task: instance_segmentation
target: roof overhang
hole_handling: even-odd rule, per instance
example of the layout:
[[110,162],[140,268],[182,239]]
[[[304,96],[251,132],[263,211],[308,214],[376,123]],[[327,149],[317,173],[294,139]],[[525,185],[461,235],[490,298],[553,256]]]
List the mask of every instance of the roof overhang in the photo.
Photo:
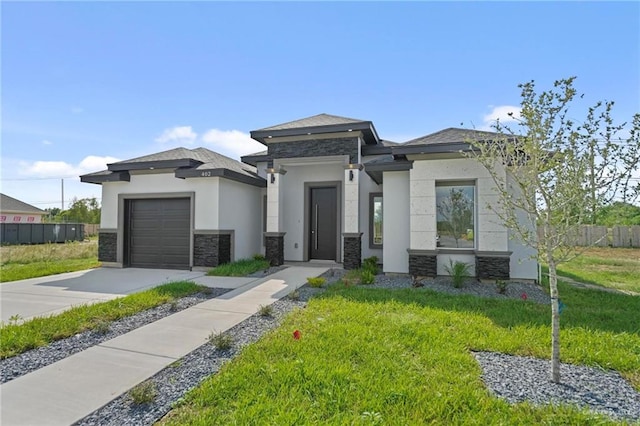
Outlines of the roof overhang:
[[80,176],[81,182],[89,183],[100,184],[107,182],[130,182],[130,175],[128,171],[117,171],[119,172],[114,172],[93,174],[89,174]]
[[270,139],[280,137],[323,134],[356,131],[362,131],[364,141],[368,145],[375,145],[379,143],[379,137],[371,121],[350,123],[304,127],[299,128],[272,130],[258,130],[250,132],[251,138],[267,145]]
[[258,162],[267,162],[270,160],[270,156],[267,154],[263,155],[250,155],[242,156],[241,159],[242,162],[253,166],[256,167]]
[[382,163],[366,164],[364,165],[365,171],[379,186],[383,181],[383,172],[388,171],[407,171],[412,169],[413,165],[413,160],[398,160],[387,162]]
[[380,155],[389,154],[392,152],[392,148],[388,146],[376,145],[364,145],[366,146],[362,146],[361,152],[363,156],[367,156]]
[[121,162],[108,164],[107,166],[109,171],[119,171],[164,169],[187,168],[195,168],[204,163],[197,160],[184,158],[184,159],[149,161],[137,162]]
[[223,168],[215,168],[211,169],[179,169],[175,171],[175,177],[183,179],[188,178],[199,178],[220,177],[251,185],[258,187],[266,187],[266,180],[258,176],[250,176],[231,170]]
[[458,142],[454,143],[445,143],[422,145],[398,146],[392,148],[392,154],[397,155],[424,154],[447,153],[467,152],[472,150],[472,147],[470,143],[462,142]]

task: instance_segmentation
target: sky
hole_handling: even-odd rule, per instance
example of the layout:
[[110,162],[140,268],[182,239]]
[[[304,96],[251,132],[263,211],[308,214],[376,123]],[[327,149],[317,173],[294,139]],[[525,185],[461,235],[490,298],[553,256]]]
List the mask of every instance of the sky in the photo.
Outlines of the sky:
[[372,121],[380,137],[401,143],[451,126],[488,129],[495,118],[508,119],[507,112],[519,110],[520,84],[534,79],[541,91],[550,88],[554,80],[577,75],[575,86],[585,96],[576,104],[575,119],[585,117],[583,109],[599,100],[615,100],[614,119],[627,123],[640,109],[640,2],[353,2],[240,2],[197,2],[1,2],[1,77],[0,191],[40,208],[68,206],[73,198],[101,197],[101,186],[79,182],[78,175],[106,169],[106,164],[182,146],[192,148],[203,146],[233,158],[263,150],[263,146],[249,137],[249,131],[322,113]]

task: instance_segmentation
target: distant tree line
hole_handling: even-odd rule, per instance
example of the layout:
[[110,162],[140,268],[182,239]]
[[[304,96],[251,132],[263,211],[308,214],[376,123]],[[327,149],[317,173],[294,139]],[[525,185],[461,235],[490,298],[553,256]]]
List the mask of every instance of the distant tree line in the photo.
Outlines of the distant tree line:
[[605,206],[601,207],[596,214],[596,225],[609,226],[624,225],[629,226],[636,225],[640,225],[640,206],[639,206],[624,202],[618,201]]
[[99,224],[101,215],[101,207],[96,198],[88,198],[78,199],[74,197],[69,208],[65,210],[61,210],[60,208],[48,208],[44,210],[48,213],[44,218],[46,222],[61,223],[76,223]]

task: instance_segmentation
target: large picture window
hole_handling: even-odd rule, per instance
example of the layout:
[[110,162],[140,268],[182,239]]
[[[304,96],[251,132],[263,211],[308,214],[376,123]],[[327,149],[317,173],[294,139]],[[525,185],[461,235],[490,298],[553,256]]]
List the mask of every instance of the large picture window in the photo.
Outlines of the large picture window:
[[473,182],[438,182],[436,185],[436,199],[437,215],[438,247],[471,249],[475,248],[475,186]]
[[382,193],[371,193],[369,203],[369,219],[370,227],[369,232],[370,236],[369,238],[370,248],[382,248],[383,240],[383,198]]

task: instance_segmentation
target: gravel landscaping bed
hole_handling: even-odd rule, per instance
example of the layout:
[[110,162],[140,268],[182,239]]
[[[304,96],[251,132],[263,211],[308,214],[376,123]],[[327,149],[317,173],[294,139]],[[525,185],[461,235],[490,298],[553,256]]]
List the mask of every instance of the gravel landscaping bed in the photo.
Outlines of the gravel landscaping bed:
[[251,274],[247,275],[247,277],[263,278],[264,277],[280,271],[285,269],[289,266],[280,265],[282,266],[274,266],[270,267],[267,269],[255,272]]
[[4,383],[44,367],[79,352],[153,322],[202,302],[219,296],[230,291],[230,289],[218,288],[212,288],[205,293],[198,293],[178,299],[173,303],[167,303],[109,323],[108,332],[102,332],[93,330],[80,333],[70,337],[53,342],[48,345],[25,352],[16,356],[0,360],[0,383]]
[[499,353],[475,352],[474,355],[483,369],[482,379],[486,386],[498,397],[512,403],[529,402],[536,405],[549,404],[569,404],[584,408],[622,420],[633,421],[640,421],[640,394],[617,372],[561,363],[560,368],[562,384],[555,384],[550,381],[550,361],[534,358],[508,355]]
[[222,365],[239,354],[243,347],[256,341],[266,332],[276,327],[280,322],[284,315],[296,307],[302,307],[306,304],[304,300],[295,301],[286,298],[273,303],[273,316],[265,317],[255,314],[244,321],[229,329],[223,334],[231,336],[234,340],[234,348],[227,350],[218,350],[211,344],[207,342],[178,361],[167,367],[155,375],[150,379],[154,384],[157,391],[157,395],[152,403],[135,405],[127,392],[105,406],[79,421],[76,425],[151,425],[170,411],[175,402],[180,400],[187,391],[195,387],[202,381],[219,370]]

